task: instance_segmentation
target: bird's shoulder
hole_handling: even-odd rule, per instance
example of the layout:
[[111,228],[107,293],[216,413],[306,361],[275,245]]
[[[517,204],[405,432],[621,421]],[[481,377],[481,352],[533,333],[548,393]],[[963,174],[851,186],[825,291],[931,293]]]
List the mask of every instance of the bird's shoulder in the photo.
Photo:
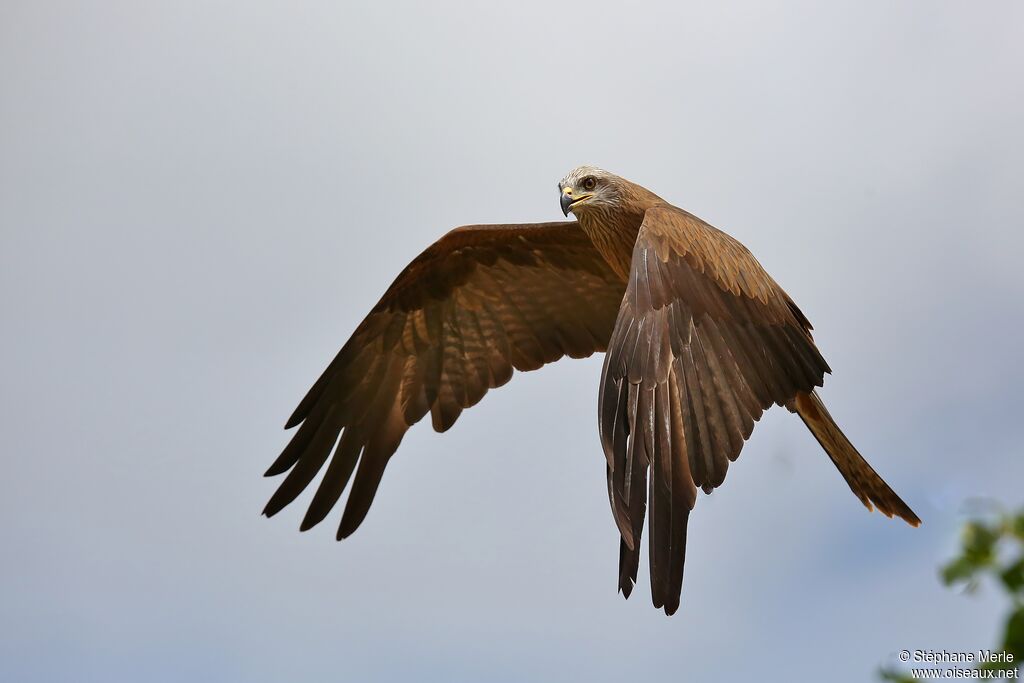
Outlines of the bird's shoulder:
[[786,295],[746,246],[732,236],[686,210],[667,203],[654,205],[646,211],[637,247],[655,250],[662,263],[682,259],[691,267],[714,280],[719,286],[736,295],[742,295],[766,303]]

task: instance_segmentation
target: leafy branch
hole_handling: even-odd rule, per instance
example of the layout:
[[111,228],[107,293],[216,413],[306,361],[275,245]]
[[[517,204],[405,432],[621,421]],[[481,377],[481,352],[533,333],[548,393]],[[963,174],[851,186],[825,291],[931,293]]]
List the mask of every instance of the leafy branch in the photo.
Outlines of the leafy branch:
[[[998,510],[984,518],[978,517],[966,523],[963,529],[960,554],[940,568],[939,575],[945,586],[962,588],[972,594],[988,579],[1000,587],[1011,601],[999,650],[1013,656],[1011,662],[987,662],[979,665],[978,669],[1010,671],[1019,667],[1024,658],[1024,508],[1014,513]],[[889,668],[879,672],[880,678],[891,683],[913,683],[916,679],[904,672]]]

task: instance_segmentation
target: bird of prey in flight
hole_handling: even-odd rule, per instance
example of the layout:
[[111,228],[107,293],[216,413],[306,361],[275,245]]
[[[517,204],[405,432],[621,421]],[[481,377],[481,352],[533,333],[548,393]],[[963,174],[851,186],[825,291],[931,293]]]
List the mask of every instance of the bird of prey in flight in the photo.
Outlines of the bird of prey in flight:
[[921,520],[879,476],[838,427],[815,391],[830,370],[811,337],[812,325],[788,295],[740,242],[638,185],[596,167],[582,166],[570,172],[558,185],[562,211],[576,220],[534,224],[476,225],[455,228],[419,255],[402,271],[298,405],[285,428],[300,427],[266,474],[288,473],[263,510],[270,517],[294,500],[326,466],[300,528],[306,530],[321,522],[353,481],[337,533],[339,541],[353,533],[366,516],[385,468],[409,428],[428,414],[436,431],[447,431],[463,412],[520,371],[534,370],[565,356],[581,358],[605,351],[598,401],[600,443],[605,454],[609,499],[620,537],[618,588],[628,598],[636,581],[645,517],[653,603],[670,615],[679,607],[688,521],[698,488],[709,494],[720,485],[763,412],[775,403],[800,416],[863,505],[917,526]]

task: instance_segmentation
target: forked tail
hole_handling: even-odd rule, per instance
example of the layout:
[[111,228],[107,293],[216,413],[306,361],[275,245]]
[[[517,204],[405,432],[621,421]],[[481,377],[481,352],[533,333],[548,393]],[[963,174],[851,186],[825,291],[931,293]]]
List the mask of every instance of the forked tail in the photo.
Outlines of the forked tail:
[[888,517],[898,516],[914,527],[920,526],[921,520],[886,483],[861,455],[837,425],[815,392],[799,394],[787,407],[798,414],[831,459],[853,491],[870,511],[873,506]]

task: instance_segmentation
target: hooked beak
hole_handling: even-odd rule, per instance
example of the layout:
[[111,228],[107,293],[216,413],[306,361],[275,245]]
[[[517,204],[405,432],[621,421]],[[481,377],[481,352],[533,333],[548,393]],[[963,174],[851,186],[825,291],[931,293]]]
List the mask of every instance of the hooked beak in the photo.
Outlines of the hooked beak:
[[566,188],[562,193],[560,197],[560,206],[564,216],[568,216],[573,199],[570,188]]
[[573,210],[573,205],[581,202],[591,196],[590,194],[574,195],[573,191],[571,187],[567,187],[562,190],[560,198],[560,204],[563,215],[568,216],[568,213]]

